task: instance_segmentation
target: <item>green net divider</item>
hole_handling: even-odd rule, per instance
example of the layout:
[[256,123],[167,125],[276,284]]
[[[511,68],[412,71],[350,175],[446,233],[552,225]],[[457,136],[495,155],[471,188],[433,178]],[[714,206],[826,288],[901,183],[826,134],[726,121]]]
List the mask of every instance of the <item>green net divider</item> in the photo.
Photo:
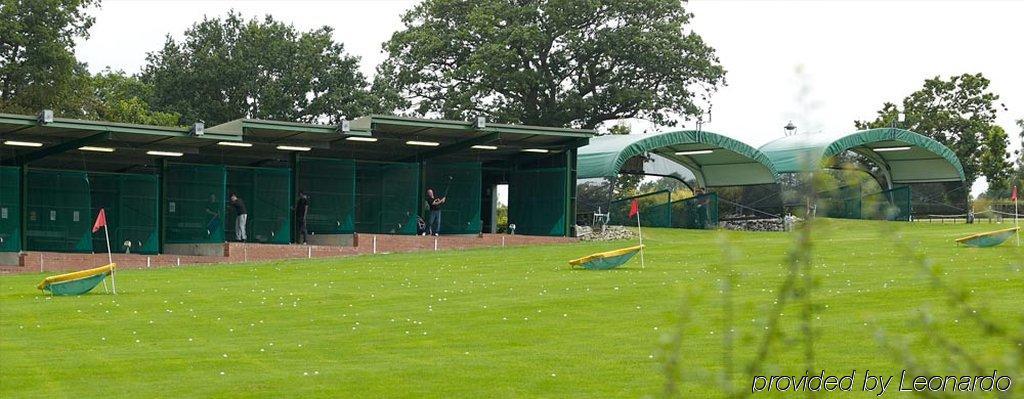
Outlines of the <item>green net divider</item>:
[[819,216],[823,216],[833,218],[858,219],[862,219],[862,208],[861,201],[862,197],[859,186],[848,185],[820,194],[817,204],[818,208],[817,212]]
[[21,170],[17,167],[0,167],[0,252],[17,252],[21,250],[21,186]]
[[[246,233],[249,242],[288,244],[291,240],[291,204],[292,200],[291,187],[291,170],[279,168],[227,167],[227,197],[230,201],[230,193],[235,193],[245,204],[248,212]],[[224,226],[226,237],[235,238],[235,224],[236,216],[232,207],[228,206]]]
[[869,194],[864,196],[862,201],[863,205],[863,217],[867,219],[876,219],[896,221],[909,221],[912,213],[911,196],[911,188],[904,186],[882,191],[877,193]]
[[[97,215],[101,208],[105,210],[110,237],[110,245],[113,252],[126,252],[148,254],[155,254],[159,252],[159,177],[155,175],[102,173],[89,172],[88,176],[91,189],[92,215]],[[106,251],[106,239],[102,232],[97,232],[93,237],[93,247],[96,252]]]
[[[482,191],[482,177],[481,164],[476,162],[446,164],[442,163],[427,163],[426,168],[426,187],[433,189],[442,197],[447,189],[447,200],[441,209],[441,234],[476,234],[482,231],[481,211]],[[422,205],[426,210],[426,201]],[[430,220],[424,217],[425,222]]]
[[26,176],[27,210],[25,249],[38,251],[93,252],[92,237],[92,227],[94,220],[91,207],[90,188],[87,172],[71,171],[41,170],[29,169]]
[[352,234],[355,230],[354,214],[355,210],[355,164],[353,160],[299,157],[297,161],[296,180],[295,192],[304,191],[309,195],[310,207],[307,216],[307,231],[312,234]]
[[509,210],[508,223],[516,225],[516,234],[551,236],[564,236],[566,232],[566,207],[567,173],[566,168],[544,168],[540,169],[519,170],[512,173],[509,186]]
[[226,183],[226,171],[224,166],[168,163],[164,169],[165,233],[165,243],[175,244],[180,243],[222,243],[226,240],[224,230]]
[[610,219],[609,224],[617,225],[630,226],[636,225],[635,219],[635,215],[632,219],[628,217],[631,205],[633,199],[637,199],[640,218],[640,224],[645,227],[672,227],[672,209],[671,192],[667,190],[662,190],[656,192],[648,193],[613,201],[610,205]]
[[678,228],[695,229],[713,229],[717,227],[719,223],[719,218],[718,195],[714,192],[693,197],[674,201],[671,204],[672,215],[671,219],[672,227]]
[[418,163],[356,163],[356,203],[355,228],[357,232],[370,233],[415,235],[417,230],[416,219],[418,213],[418,196],[420,172]]

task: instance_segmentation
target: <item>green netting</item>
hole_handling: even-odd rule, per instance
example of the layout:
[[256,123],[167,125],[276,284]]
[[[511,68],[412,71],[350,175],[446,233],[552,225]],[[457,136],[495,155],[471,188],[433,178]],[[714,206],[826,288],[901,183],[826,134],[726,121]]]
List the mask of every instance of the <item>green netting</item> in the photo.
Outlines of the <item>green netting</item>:
[[817,216],[823,216],[833,218],[858,219],[862,218],[861,190],[860,186],[848,185],[823,193],[819,193]]
[[418,212],[419,164],[413,163],[397,163],[393,164],[359,163],[356,167],[356,206],[355,227],[357,232],[414,235],[417,229],[416,220]]
[[[159,252],[159,178],[155,175],[98,173],[88,173],[91,191],[92,214],[96,216],[101,208],[105,210],[110,237],[111,251],[116,252],[124,252],[154,254]],[[99,232],[93,235],[93,248],[97,253],[106,250],[105,236]],[[124,243],[130,242],[130,248]]]
[[225,235],[223,227],[225,214],[226,172],[224,166],[183,164],[167,164],[164,172],[165,224],[165,243],[223,243]]
[[[248,241],[252,242],[286,244],[291,241],[291,169],[269,168],[227,167],[227,184],[228,200],[231,193],[235,193],[245,203],[248,213],[246,230]],[[235,222],[236,216],[232,207],[227,207],[227,216],[224,221],[224,229],[227,237],[235,238]]]
[[297,163],[296,177],[297,181],[296,191],[304,191],[309,195],[310,207],[307,216],[307,231],[312,234],[349,234],[355,231],[354,217],[355,199],[355,163],[351,160],[328,159],[300,157]]
[[718,196],[714,193],[711,193],[674,201],[671,204],[672,215],[671,218],[671,227],[691,229],[713,229],[717,227],[719,223],[719,217]]
[[428,164],[426,168],[426,187],[432,188],[440,195],[445,195],[447,190],[447,200],[441,209],[441,234],[476,234],[482,231],[481,211],[482,183],[481,163],[468,163],[438,164]]
[[610,204],[610,224],[617,225],[631,226],[636,225],[636,215],[631,218],[628,217],[631,205],[633,199],[637,199],[640,220],[640,224],[645,227],[670,227],[672,224],[671,220],[672,216],[671,192],[666,190],[643,194],[614,201]]
[[27,212],[25,249],[38,251],[93,252],[92,235],[93,216],[91,206],[89,182],[86,172],[70,171],[31,170],[27,172],[26,182],[27,200],[26,206]]
[[865,195],[862,200],[863,208],[862,217],[868,219],[896,220],[901,221],[909,221],[911,216],[912,209],[911,202],[911,191],[910,187],[899,187],[867,195]]
[[566,202],[567,177],[565,168],[545,168],[543,169],[519,170],[512,174],[509,186],[509,214],[508,223],[516,225],[516,233],[530,235],[561,236],[565,235],[566,223]]
[[21,196],[20,184],[21,174],[20,168],[14,167],[0,167],[0,252],[16,252],[21,250],[21,208],[20,204]]

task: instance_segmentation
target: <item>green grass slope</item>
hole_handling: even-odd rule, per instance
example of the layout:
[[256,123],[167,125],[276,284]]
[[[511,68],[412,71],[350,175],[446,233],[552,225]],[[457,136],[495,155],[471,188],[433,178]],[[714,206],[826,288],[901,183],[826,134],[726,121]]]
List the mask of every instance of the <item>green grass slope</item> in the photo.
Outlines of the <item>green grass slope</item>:
[[[116,274],[119,296],[104,294],[101,287],[81,297],[50,297],[34,289],[42,275],[0,276],[0,397],[439,397],[637,397],[659,394],[665,379],[662,372],[664,342],[676,329],[682,297],[691,297],[681,354],[681,389],[689,398],[715,395],[723,361],[722,334],[726,327],[722,303],[723,249],[736,252],[735,329],[738,368],[748,363],[765,329],[767,317],[787,268],[787,256],[796,234],[645,229],[646,269],[636,259],[613,271],[570,271],[566,261],[589,253],[622,247],[624,242],[366,256],[340,259],[123,271]],[[935,329],[980,355],[1002,356],[1012,350],[1006,342],[984,337],[975,324],[950,310],[943,295],[932,287],[919,266],[897,244],[904,243],[928,256],[945,281],[972,293],[970,303],[983,306],[1002,323],[1019,330],[1024,323],[1024,250],[1009,243],[989,249],[957,248],[953,238],[1002,226],[825,221],[813,230],[814,298],[815,365],[837,375],[867,369],[882,374],[898,373],[905,366],[875,339],[877,331],[906,338],[912,350],[931,353],[913,320],[923,308],[935,315]],[[803,353],[799,343],[798,305],[783,308],[781,340],[773,346],[767,367],[775,373],[803,374]],[[750,390],[750,379],[737,375],[737,388]]]

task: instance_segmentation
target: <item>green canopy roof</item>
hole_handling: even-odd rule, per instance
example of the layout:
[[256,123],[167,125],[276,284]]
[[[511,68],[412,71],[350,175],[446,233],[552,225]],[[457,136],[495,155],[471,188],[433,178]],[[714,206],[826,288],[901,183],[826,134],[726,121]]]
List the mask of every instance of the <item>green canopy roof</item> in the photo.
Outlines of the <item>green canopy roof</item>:
[[768,143],[759,148],[768,157],[779,173],[809,172],[828,165],[835,156],[849,150],[869,158],[882,168],[892,183],[910,183],[956,181],[965,181],[962,165],[954,153],[942,144],[930,138],[907,130],[892,128],[879,128],[838,135],[822,134],[803,134],[784,137]]
[[[698,184],[709,187],[747,185],[774,183],[777,173],[768,158],[755,148],[725,136],[705,131],[686,130],[665,133],[638,135],[609,135],[590,138],[590,144],[578,149],[578,178],[612,177],[617,175],[625,163],[632,157],[650,152],[668,159],[690,170],[697,178]],[[706,153],[685,154],[681,153],[706,151]]]

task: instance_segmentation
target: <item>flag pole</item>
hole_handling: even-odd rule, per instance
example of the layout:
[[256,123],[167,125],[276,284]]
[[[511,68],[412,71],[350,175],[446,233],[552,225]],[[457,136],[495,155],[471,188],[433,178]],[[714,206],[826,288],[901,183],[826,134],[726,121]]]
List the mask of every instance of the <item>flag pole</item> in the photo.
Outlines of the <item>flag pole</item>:
[[[106,223],[104,223],[104,229],[106,241],[106,244],[108,252],[108,258],[109,264],[113,264],[112,255],[109,237],[109,231]],[[114,276],[114,268],[111,268],[110,272],[111,274],[111,284],[113,293],[116,295],[116,284]]]
[[1016,239],[1016,245],[1020,246],[1019,218],[1018,199],[1017,187],[1016,184],[1013,188],[1014,210],[1014,215],[1015,227],[1019,228],[1015,233]]
[[636,214],[637,218],[637,221],[638,231],[640,246],[641,246],[640,250],[641,262],[642,268],[645,268],[644,257],[644,253],[642,237],[642,231],[640,221],[640,215],[639,208]]

